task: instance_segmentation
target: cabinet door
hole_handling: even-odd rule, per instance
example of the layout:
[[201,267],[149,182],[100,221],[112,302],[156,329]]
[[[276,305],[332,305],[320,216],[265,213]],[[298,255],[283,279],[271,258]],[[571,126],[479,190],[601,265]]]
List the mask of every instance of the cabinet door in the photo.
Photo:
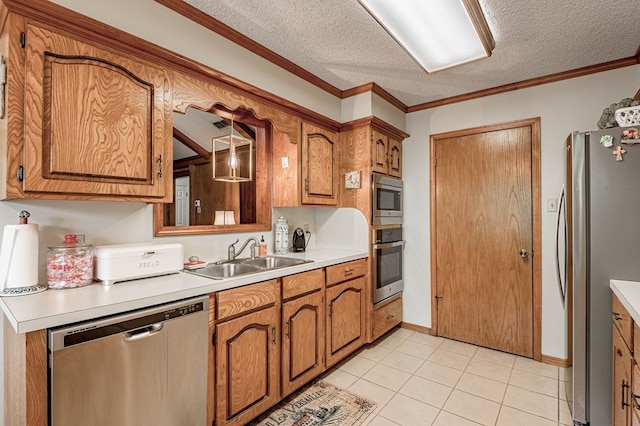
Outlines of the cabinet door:
[[168,80],[165,72],[122,55],[28,24],[26,35],[26,78],[24,172],[23,189],[27,192],[59,193],[85,195],[114,195],[152,199],[156,201],[170,201],[172,196],[171,112],[168,93]]
[[365,299],[364,295],[365,277],[360,277],[326,289],[327,319],[326,363],[328,368],[362,345],[366,337],[365,328]]
[[388,175],[400,178],[402,177],[402,142],[395,139],[389,138],[388,151]]
[[387,136],[377,131],[372,129],[371,134],[371,167],[372,172],[377,172],[383,174],[387,174],[388,170],[388,148],[389,140]]
[[216,325],[216,371],[217,425],[243,425],[279,401],[279,359],[280,347],[278,334],[279,308],[272,307]]
[[302,204],[338,205],[339,158],[337,133],[329,131],[307,123],[302,123],[302,141],[301,150],[303,187]]
[[283,320],[282,363],[282,397],[286,396],[321,373],[324,368],[324,300],[322,290],[282,304]]
[[626,426],[630,424],[631,418],[630,400],[631,384],[631,355],[628,349],[616,327],[617,326],[613,326],[613,373],[612,392],[613,396],[612,401],[612,422],[613,426]]

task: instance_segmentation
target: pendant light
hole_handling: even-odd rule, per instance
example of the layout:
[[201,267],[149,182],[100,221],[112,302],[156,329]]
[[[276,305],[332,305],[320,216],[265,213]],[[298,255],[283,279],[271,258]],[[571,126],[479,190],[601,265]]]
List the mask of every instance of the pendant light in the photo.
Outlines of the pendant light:
[[[252,181],[253,171],[253,162],[252,158],[253,144],[253,140],[243,137],[235,132],[233,113],[231,119],[230,134],[212,139],[212,150],[213,154],[212,158],[213,178],[216,181],[231,182],[241,182]],[[248,163],[246,168],[241,162],[238,151],[238,147],[247,151],[246,160]],[[222,146],[218,150],[217,146]],[[222,168],[219,164],[223,164]]]

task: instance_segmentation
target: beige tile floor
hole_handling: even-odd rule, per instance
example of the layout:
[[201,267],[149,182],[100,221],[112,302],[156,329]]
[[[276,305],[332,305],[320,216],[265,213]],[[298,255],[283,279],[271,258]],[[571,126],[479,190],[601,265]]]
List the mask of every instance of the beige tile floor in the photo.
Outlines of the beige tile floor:
[[482,425],[524,425],[528,426],[547,425],[573,425],[567,400],[567,381],[569,370],[541,363],[525,358],[464,343],[399,328],[392,331],[325,376],[324,380],[377,402],[377,408],[365,422],[367,426],[422,425],[451,426]]

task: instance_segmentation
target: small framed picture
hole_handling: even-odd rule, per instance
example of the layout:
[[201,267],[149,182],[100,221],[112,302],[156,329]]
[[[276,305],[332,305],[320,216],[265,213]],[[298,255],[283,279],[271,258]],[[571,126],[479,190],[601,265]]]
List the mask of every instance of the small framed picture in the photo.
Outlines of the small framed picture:
[[360,171],[350,171],[345,173],[345,188],[350,189],[358,189],[361,187],[360,178]]

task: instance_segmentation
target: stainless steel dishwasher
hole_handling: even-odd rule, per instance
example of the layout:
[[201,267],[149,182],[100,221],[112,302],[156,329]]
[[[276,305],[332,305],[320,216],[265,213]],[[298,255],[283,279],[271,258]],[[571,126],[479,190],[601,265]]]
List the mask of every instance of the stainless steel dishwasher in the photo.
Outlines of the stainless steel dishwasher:
[[97,320],[48,330],[50,403],[49,422],[52,426],[92,425],[96,426],[131,425],[203,426],[206,422],[207,375],[208,346],[210,342],[208,330],[208,297],[204,296]]

